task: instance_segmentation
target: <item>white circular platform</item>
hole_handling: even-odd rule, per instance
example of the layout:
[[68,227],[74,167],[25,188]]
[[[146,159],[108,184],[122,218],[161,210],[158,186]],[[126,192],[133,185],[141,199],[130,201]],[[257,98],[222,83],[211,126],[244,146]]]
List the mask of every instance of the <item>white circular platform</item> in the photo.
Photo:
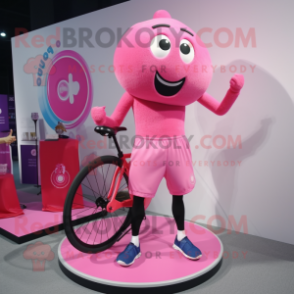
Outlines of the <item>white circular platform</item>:
[[223,247],[222,243],[218,237],[210,231],[203,227],[186,221],[185,228],[188,238],[202,251],[202,257],[197,261],[190,260],[185,257],[179,252],[172,248],[177,230],[173,218],[149,215],[142,225],[140,232],[140,237],[141,257],[136,260],[134,264],[129,267],[122,267],[115,262],[117,255],[125,249],[131,238],[131,234],[129,233],[107,250],[96,254],[88,254],[80,252],[73,247],[65,237],[61,242],[58,249],[59,264],[61,268],[66,275],[75,282],[88,288],[104,293],[148,293],[176,293],[193,287],[207,280],[217,272],[221,265],[223,253]]

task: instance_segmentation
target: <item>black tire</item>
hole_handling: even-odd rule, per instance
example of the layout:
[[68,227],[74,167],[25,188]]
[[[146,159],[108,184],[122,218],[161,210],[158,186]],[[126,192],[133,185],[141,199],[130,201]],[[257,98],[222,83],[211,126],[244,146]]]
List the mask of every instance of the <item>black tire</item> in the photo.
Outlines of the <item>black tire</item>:
[[[64,227],[66,235],[70,243],[78,250],[85,253],[95,253],[103,251],[111,247],[122,235],[131,224],[131,208],[123,208],[120,214],[126,214],[125,218],[122,220],[118,217],[116,212],[112,213],[108,213],[103,207],[98,206],[97,201],[105,201],[106,197],[102,195],[104,190],[105,182],[102,190],[99,189],[99,191],[95,194],[88,176],[95,174],[97,185],[98,188],[99,186],[97,179],[98,170],[101,168],[103,173],[103,180],[104,176],[103,168],[109,165],[106,178],[109,172],[110,166],[113,166],[114,170],[117,166],[122,167],[122,161],[120,158],[113,156],[102,156],[104,157],[99,157],[92,161],[86,166],[80,170],[71,185],[67,195],[64,208],[63,219]],[[93,209],[94,213],[73,220],[74,212],[79,210],[72,209],[72,205],[75,204],[74,199],[81,196],[77,191],[80,185],[83,186],[83,203],[88,205],[86,210]],[[96,240],[101,223],[102,223],[101,240],[102,236],[103,225],[105,221],[105,228],[107,230],[109,218],[115,216],[116,218],[113,223],[113,230],[114,234],[108,238],[108,232],[107,232],[106,241],[95,244]],[[83,240],[83,235],[79,236],[77,232],[85,226],[83,225],[78,229],[73,228],[75,224],[87,223],[88,226],[91,221],[92,228],[93,227],[87,241]],[[130,197],[126,189],[117,193],[116,200],[122,201]],[[101,221],[97,230],[93,244],[89,244],[88,241],[95,227],[97,221]],[[93,197],[86,194],[84,196],[84,190],[88,190],[88,189],[93,191]],[[128,186],[128,178],[125,173],[123,178]],[[90,187],[82,182],[87,178]],[[122,222],[115,227],[115,221],[120,221]],[[83,233],[87,230],[86,226]]]

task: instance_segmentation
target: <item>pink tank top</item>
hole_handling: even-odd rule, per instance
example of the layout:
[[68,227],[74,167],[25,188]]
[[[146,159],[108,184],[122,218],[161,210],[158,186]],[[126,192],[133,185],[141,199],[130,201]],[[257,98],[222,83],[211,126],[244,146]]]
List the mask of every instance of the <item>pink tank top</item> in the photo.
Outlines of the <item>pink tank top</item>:
[[159,137],[166,136],[177,136],[185,134],[184,124],[185,118],[185,106],[177,106],[159,103],[135,98],[133,104],[133,110],[135,122],[136,131],[136,135],[139,135],[143,137],[150,136],[155,136]]

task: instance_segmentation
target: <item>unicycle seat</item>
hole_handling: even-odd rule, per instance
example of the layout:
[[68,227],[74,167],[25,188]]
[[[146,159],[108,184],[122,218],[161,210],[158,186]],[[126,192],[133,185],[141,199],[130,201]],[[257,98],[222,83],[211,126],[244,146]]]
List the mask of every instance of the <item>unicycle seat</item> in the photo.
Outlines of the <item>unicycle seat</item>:
[[95,132],[96,132],[102,135],[103,136],[114,137],[112,136],[116,135],[116,133],[120,131],[124,131],[128,129],[124,127],[116,127],[112,128],[105,126],[97,126],[94,128]]

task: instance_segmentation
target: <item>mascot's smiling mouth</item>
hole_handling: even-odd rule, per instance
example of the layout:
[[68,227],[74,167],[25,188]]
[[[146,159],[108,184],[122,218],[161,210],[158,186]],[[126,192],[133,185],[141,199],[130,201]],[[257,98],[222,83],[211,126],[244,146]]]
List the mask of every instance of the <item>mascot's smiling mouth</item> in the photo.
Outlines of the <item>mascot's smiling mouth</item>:
[[171,82],[166,80],[161,77],[157,71],[156,70],[155,81],[155,87],[158,93],[164,96],[172,96],[178,93],[181,89],[184,84],[185,80],[185,78],[175,82]]

